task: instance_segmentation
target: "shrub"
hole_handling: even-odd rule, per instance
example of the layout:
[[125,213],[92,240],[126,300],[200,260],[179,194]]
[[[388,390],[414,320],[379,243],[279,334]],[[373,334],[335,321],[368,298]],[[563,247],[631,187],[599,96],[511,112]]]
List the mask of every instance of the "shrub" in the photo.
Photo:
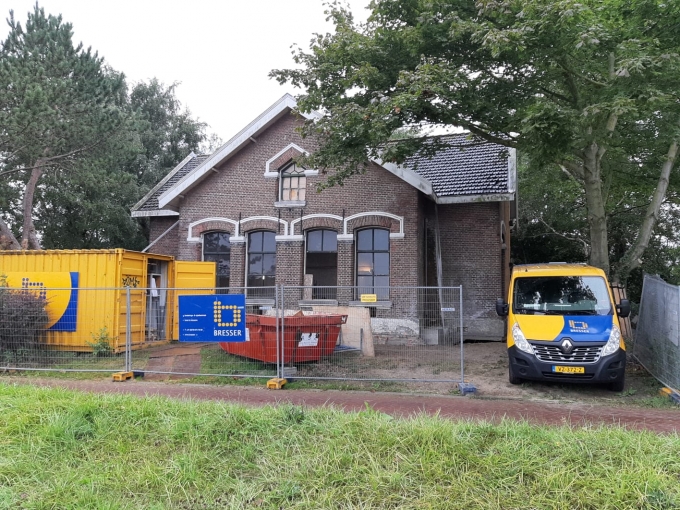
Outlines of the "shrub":
[[33,291],[24,289],[14,289],[7,286],[5,277],[0,276],[0,352],[5,359],[10,355],[17,357],[21,354],[33,351],[44,342],[45,330],[49,322],[49,318],[46,309],[46,300]]
[[105,357],[109,356],[113,353],[113,349],[111,348],[112,338],[109,336],[107,327],[102,327],[97,334],[91,333],[91,336],[94,342],[86,342],[93,350],[93,355],[96,357]]

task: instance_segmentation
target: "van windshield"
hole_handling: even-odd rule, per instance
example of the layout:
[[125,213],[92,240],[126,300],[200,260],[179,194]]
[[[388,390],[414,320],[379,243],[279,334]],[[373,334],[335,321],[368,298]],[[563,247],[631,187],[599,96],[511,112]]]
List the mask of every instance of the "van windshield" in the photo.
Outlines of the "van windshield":
[[520,314],[586,315],[612,315],[613,312],[606,283],[602,277],[594,276],[556,276],[552,277],[520,277],[515,279],[513,294],[513,312]]

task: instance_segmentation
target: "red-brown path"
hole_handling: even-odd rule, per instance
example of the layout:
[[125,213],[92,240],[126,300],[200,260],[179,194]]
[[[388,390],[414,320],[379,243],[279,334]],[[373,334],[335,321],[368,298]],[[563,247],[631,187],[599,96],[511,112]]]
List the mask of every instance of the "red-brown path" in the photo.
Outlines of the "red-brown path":
[[598,405],[547,403],[516,400],[492,400],[455,396],[440,396],[358,391],[318,390],[272,390],[255,387],[227,386],[215,386],[196,384],[168,383],[134,380],[123,382],[37,378],[12,378],[3,379],[14,383],[63,388],[94,393],[130,394],[140,396],[160,396],[182,399],[226,401],[255,406],[285,403],[308,406],[333,406],[349,411],[359,411],[368,407],[395,416],[410,416],[420,413],[435,414],[452,419],[472,419],[498,422],[504,417],[539,424],[564,424],[579,425],[588,424],[621,425],[628,428],[649,430],[662,433],[680,433],[680,409],[654,409],[623,407],[607,407]]

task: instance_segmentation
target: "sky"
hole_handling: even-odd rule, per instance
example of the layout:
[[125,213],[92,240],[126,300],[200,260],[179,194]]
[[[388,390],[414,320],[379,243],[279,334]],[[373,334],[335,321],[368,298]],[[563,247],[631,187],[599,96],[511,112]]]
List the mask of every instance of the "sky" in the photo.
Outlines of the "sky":
[[[72,23],[75,43],[81,42],[99,53],[113,69],[125,73],[129,83],[156,78],[167,85],[180,82],[175,94],[193,116],[209,125],[208,131],[226,141],[287,92],[295,95],[300,91],[289,85],[283,87],[267,76],[271,69],[294,67],[290,46],[296,44],[306,50],[313,33],[332,31],[332,25],[326,22],[322,0],[162,0],[41,0],[39,4],[49,14],[61,14],[64,21]],[[14,11],[15,19],[24,23],[36,0],[0,0],[0,39],[4,41],[9,30],[6,23],[10,9]],[[356,20],[366,20],[368,0],[348,0]]]

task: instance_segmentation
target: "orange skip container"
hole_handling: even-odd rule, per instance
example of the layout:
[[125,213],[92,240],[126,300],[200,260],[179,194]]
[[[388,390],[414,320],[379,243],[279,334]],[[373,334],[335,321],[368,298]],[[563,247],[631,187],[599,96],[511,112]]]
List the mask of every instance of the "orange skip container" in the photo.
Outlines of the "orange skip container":
[[248,314],[246,318],[246,324],[249,340],[245,342],[223,342],[219,344],[223,350],[228,353],[261,361],[267,363],[277,363],[276,329],[277,319],[279,324],[279,331],[283,332],[284,346],[283,360],[284,364],[300,362],[318,361],[323,357],[331,355],[335,348],[342,324],[346,323],[347,315],[297,315],[280,318],[252,314]]

